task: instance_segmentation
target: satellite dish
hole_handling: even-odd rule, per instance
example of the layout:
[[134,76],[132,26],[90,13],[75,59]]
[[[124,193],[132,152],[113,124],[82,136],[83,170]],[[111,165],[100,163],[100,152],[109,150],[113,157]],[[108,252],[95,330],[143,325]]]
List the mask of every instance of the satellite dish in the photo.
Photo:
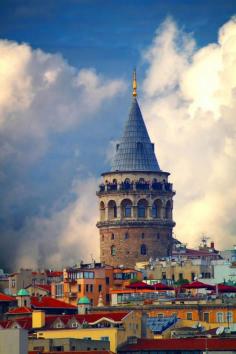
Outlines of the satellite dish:
[[222,327],[217,328],[216,332],[216,336],[217,334],[218,336],[222,334],[224,331],[224,327],[220,326]]

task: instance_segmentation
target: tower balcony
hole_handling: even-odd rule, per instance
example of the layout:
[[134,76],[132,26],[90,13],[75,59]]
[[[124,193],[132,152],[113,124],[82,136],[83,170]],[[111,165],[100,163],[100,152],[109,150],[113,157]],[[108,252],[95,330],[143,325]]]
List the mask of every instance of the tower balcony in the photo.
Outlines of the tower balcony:
[[162,219],[158,218],[160,219],[144,219],[140,220],[130,219],[126,219],[106,220],[97,222],[96,226],[99,228],[108,228],[115,227],[113,228],[119,227],[117,228],[124,227],[155,227],[159,226],[164,227],[173,227],[177,224],[172,220],[168,219]]
[[104,194],[117,193],[138,192],[147,192],[149,191],[154,192],[158,192],[162,194],[170,193],[174,196],[175,192],[173,189],[173,185],[171,183],[165,182],[151,182],[145,181],[143,182],[133,182],[129,183],[125,182],[119,183],[109,183],[103,184],[103,183],[99,185],[99,189],[96,194],[99,196]]

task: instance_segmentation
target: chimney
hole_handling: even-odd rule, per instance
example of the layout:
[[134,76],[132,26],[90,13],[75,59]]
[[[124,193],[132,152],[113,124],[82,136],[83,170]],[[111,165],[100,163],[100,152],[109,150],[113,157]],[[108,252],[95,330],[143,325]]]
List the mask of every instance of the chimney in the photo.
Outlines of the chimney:
[[32,328],[41,328],[45,326],[45,312],[41,310],[34,310],[32,314]]
[[215,249],[214,244],[214,242],[211,242],[210,244],[210,248],[213,249]]

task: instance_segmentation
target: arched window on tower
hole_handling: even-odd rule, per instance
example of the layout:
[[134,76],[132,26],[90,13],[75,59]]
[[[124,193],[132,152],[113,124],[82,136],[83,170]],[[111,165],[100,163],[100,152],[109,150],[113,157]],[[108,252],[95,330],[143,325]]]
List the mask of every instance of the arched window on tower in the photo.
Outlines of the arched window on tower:
[[171,219],[172,217],[172,206],[171,201],[167,201],[165,209],[165,218],[167,219]]
[[105,205],[103,201],[101,201],[100,204],[100,220],[103,221],[105,220]]
[[132,216],[132,204],[131,200],[127,199],[126,199],[121,202],[121,209],[122,217],[127,218],[133,217]]
[[111,247],[111,256],[115,256],[116,254],[116,248],[113,244]]
[[141,199],[141,201],[140,199],[137,205],[138,213],[138,217],[141,218],[146,218],[147,214],[147,209],[148,203],[145,199]]
[[114,200],[110,200],[108,203],[108,219],[112,219],[117,218],[117,209],[116,202]]
[[142,244],[140,248],[140,254],[142,255],[146,255],[147,253],[147,248],[145,244]]
[[155,218],[160,218],[161,216],[162,205],[162,201],[160,199],[156,199],[158,200],[155,200],[152,206],[152,217]]

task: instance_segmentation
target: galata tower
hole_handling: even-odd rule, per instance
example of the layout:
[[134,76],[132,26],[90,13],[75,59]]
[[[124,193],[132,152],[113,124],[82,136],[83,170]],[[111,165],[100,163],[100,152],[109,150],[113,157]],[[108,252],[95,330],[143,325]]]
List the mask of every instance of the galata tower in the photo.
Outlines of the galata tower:
[[125,125],[123,135],[116,147],[116,150],[110,172],[102,173],[102,182],[97,193],[99,199],[100,219],[97,225],[100,231],[100,254],[101,262],[114,266],[134,267],[136,263],[170,255],[172,248],[172,230],[175,224],[172,218],[174,192],[172,188],[172,184],[168,182],[169,173],[161,170],[155,155],[154,145],[150,140],[137,99],[137,88],[136,75],[134,71],[133,82],[133,91],[131,107],[128,119]]

